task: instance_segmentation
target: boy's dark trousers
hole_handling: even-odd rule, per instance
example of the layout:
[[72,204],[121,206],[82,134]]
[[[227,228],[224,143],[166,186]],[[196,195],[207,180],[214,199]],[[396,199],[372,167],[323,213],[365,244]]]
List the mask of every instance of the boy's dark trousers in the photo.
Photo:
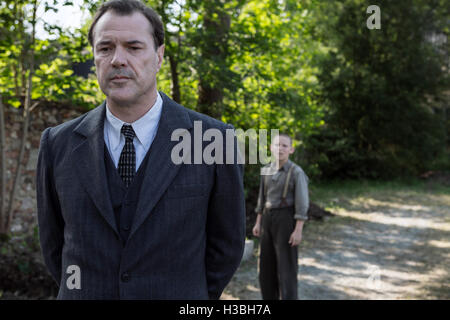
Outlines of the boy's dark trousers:
[[266,209],[262,217],[262,230],[260,243],[259,278],[262,296],[263,300],[296,300],[298,296],[297,293],[297,283],[298,255],[297,246],[292,247],[289,243],[289,239],[295,227],[294,211],[294,207],[287,207],[289,208]]

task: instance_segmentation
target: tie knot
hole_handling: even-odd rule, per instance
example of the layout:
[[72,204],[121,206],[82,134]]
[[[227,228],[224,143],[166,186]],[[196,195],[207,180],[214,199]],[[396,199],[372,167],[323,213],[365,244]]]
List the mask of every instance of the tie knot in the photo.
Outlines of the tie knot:
[[131,125],[128,125],[124,124],[121,129],[121,133],[124,135],[127,140],[133,140],[135,133]]

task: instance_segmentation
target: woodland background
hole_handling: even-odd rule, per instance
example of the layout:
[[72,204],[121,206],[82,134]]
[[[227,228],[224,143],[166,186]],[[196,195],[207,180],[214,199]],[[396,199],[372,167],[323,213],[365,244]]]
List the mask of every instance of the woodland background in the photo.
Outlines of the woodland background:
[[[166,36],[165,61],[158,77],[158,88],[186,107],[202,112],[242,129],[278,129],[293,136],[296,151],[292,157],[307,173],[312,184],[351,180],[385,181],[447,175],[450,170],[450,63],[449,54],[450,8],[445,0],[378,1],[374,3],[362,0],[327,1],[323,0],[210,0],[155,0],[146,2],[159,12],[165,24]],[[58,11],[56,5],[75,6],[71,1],[46,0],[16,1],[8,0],[0,2],[0,221],[1,253],[5,262],[2,266],[20,270],[29,275],[41,267],[25,257],[17,263],[17,256],[29,257],[29,252],[38,255],[34,185],[34,171],[40,134],[44,129],[70,119],[99,105],[104,97],[97,84],[87,34],[90,23],[88,18],[79,29],[66,29],[46,21],[45,12]],[[245,187],[249,228],[253,222],[259,181],[259,165],[247,165],[245,169]],[[377,4],[381,10],[381,28],[371,30],[367,28],[368,5]],[[79,9],[92,14],[102,1],[83,0]],[[50,37],[42,38],[36,37],[36,27],[39,23],[44,25]],[[0,289],[7,287],[0,278]]]

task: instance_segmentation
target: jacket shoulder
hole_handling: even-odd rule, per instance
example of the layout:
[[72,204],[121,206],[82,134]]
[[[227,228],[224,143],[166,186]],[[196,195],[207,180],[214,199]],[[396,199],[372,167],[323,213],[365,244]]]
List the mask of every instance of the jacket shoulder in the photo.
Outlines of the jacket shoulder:
[[201,121],[204,127],[207,128],[216,128],[222,130],[235,128],[231,125],[225,123],[212,117],[195,111],[187,108],[186,109],[192,122],[195,121]]
[[43,133],[41,139],[46,138],[49,145],[54,147],[61,148],[70,144],[71,139],[74,135],[74,131],[80,124],[83,120],[91,114],[97,113],[98,114],[100,106],[89,111],[75,118],[62,123],[56,126],[47,128]]
[[205,114],[195,111],[189,108],[179,104],[170,98],[166,95],[164,93],[160,92],[164,102],[168,103],[171,107],[176,109],[180,112],[183,112],[187,114],[191,122],[194,123],[194,121],[200,121],[204,129],[215,128],[222,130],[235,128],[231,125],[223,122]]
[[60,137],[58,136],[63,136],[68,134],[72,132],[77,125],[85,118],[90,111],[74,119],[69,120],[65,122],[53,127],[47,128],[47,130],[50,129],[49,134],[49,139],[53,140],[54,139]]

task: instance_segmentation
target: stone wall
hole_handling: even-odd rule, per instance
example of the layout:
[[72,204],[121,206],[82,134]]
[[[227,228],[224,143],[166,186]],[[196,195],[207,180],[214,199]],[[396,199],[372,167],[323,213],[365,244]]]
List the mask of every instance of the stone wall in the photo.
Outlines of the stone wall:
[[[14,204],[14,215],[11,229],[13,233],[32,232],[37,222],[36,215],[35,173],[41,134],[45,128],[55,126],[76,117],[87,111],[79,108],[78,109],[65,105],[60,105],[52,103],[42,103],[32,112],[28,137],[26,144],[26,150],[22,165],[20,184],[16,196]],[[7,191],[6,200],[9,200],[9,193],[12,187],[22,136],[23,110],[14,108],[9,106],[5,106],[5,130],[6,140],[5,144],[6,152],[5,156],[6,160],[6,181]]]

